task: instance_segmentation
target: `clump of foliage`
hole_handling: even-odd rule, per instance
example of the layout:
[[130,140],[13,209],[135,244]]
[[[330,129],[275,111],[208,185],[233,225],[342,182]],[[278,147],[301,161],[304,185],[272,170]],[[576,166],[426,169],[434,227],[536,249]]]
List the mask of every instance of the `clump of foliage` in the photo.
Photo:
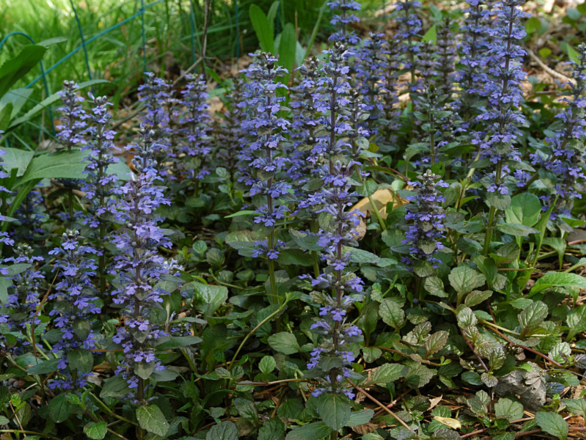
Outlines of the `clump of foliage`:
[[210,115],[206,75],[188,75],[176,85],[148,72],[138,94],[142,113],[125,128],[114,128],[108,97],[81,98],[80,85],[64,83],[57,152],[29,151],[5,146],[0,176],[2,266],[0,270],[0,432],[7,438],[45,438],[138,439],[275,440],[512,438],[539,433],[563,439],[585,430],[580,421],[586,414],[582,371],[586,369],[586,279],[577,272],[586,265],[584,240],[568,238],[586,222],[578,202],[584,193],[586,46],[579,46],[570,83],[559,85],[560,100],[531,93],[524,63],[525,14],[522,0],[474,1],[457,13],[436,10],[430,20],[419,1],[398,0],[393,16],[396,32],[391,36],[377,32],[360,39],[356,1],[332,1],[334,31],[327,49],[292,70],[286,28],[278,41],[278,55],[259,50],[237,78],[222,81],[224,111]]

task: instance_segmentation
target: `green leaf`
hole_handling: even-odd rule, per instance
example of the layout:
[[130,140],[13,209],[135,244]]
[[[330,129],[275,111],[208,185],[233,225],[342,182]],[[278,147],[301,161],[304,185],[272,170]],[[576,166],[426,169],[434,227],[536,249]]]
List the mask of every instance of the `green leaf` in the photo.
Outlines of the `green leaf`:
[[287,434],[285,440],[320,440],[328,436],[332,432],[331,428],[322,422],[314,422],[294,429]]
[[568,435],[569,429],[568,423],[564,420],[562,416],[556,413],[550,412],[543,412],[541,411],[535,414],[535,419],[538,425],[541,429],[549,434],[554,436],[561,440],[566,440]]
[[362,425],[369,423],[374,415],[374,411],[371,409],[364,409],[358,411],[352,412],[348,421],[346,424],[347,427],[352,427]]
[[51,360],[44,361],[32,366],[27,370],[28,374],[38,375],[39,374],[49,374],[53,372],[57,371],[57,366],[61,359],[49,359]]
[[220,306],[225,303],[228,297],[228,290],[225,286],[209,285],[196,282],[192,282],[191,285],[194,289],[194,303],[196,307],[204,316],[206,320],[213,315]]
[[560,271],[562,268],[564,256],[567,247],[566,240],[562,238],[558,237],[548,237],[543,240],[543,244],[551,247],[558,253],[559,266]]
[[195,336],[184,336],[182,337],[171,337],[169,341],[164,342],[161,344],[156,346],[157,350],[163,350],[176,349],[194,345],[202,342],[202,338]]
[[566,44],[568,55],[568,56],[572,62],[579,65],[580,64],[579,57],[579,53],[572,47],[568,44]]
[[225,421],[212,427],[206,436],[206,440],[238,440],[238,432],[237,428],[235,424],[229,421]]
[[511,197],[508,195],[504,195],[497,192],[488,192],[486,201],[490,206],[502,211],[506,210],[510,206],[511,202]]
[[287,69],[288,74],[281,78],[286,85],[288,82],[289,75],[293,70],[297,47],[297,39],[295,31],[295,28],[292,23],[287,23],[283,29],[279,43],[278,52],[279,57],[278,64],[286,69]]
[[431,294],[438,297],[443,298],[448,298],[449,294],[445,292],[444,284],[440,277],[435,276],[431,276],[424,279],[423,283],[423,287]]
[[296,353],[300,351],[300,347],[295,336],[293,334],[286,332],[281,332],[276,334],[269,337],[268,340],[269,345],[276,351],[284,354],[289,355]]
[[569,328],[568,339],[572,338],[577,334],[586,331],[586,305],[582,305],[577,308],[571,310],[566,319],[567,324]]
[[540,30],[541,28],[541,21],[536,17],[531,17],[526,21],[525,26],[527,33],[530,34],[534,33]]
[[437,41],[437,34],[436,25],[434,24],[425,34],[422,39],[423,41],[430,42],[435,45]]
[[526,192],[515,196],[511,200],[511,205],[505,212],[507,223],[520,224],[530,227],[534,226],[539,219],[541,211],[541,203],[538,197],[531,193]]
[[473,259],[474,262],[485,276],[488,287],[492,289],[494,284],[497,279],[498,269],[496,264],[492,258],[480,255],[476,255]]
[[282,440],[285,434],[285,426],[279,417],[275,417],[266,422],[265,421],[259,431],[258,440]]
[[538,326],[547,318],[548,314],[548,309],[547,305],[540,301],[536,301],[524,309],[518,316],[519,322],[524,332],[526,332]]
[[169,429],[169,425],[163,413],[157,405],[148,405],[150,406],[139,407],[136,411],[137,420],[141,428],[142,428],[148,432],[164,437]]
[[379,315],[386,324],[391,326],[398,331],[405,323],[405,313],[399,305],[395,301],[388,299],[384,299],[379,308]]
[[66,151],[62,152],[34,157],[24,175],[17,181],[15,188],[27,182],[47,178],[61,178],[82,179],[86,177],[83,173],[86,165],[83,161],[88,152],[76,151]]
[[492,296],[492,291],[489,290],[485,291],[481,291],[475,290],[466,296],[465,301],[465,305],[468,307],[473,307],[481,303]]
[[297,245],[303,249],[314,251],[320,251],[323,249],[322,246],[318,245],[317,242],[319,239],[319,237],[315,235],[311,235],[303,232],[292,229],[289,229],[289,235]]
[[264,52],[268,52],[274,55],[274,39],[273,30],[267,17],[260,7],[254,4],[250,6],[249,13],[252,24],[261,47]]
[[105,421],[100,421],[98,422],[90,422],[85,426],[83,430],[88,438],[96,440],[100,440],[104,438],[107,432],[107,425]]
[[408,368],[400,364],[386,363],[379,367],[372,373],[370,383],[381,386],[385,387],[389,383],[394,382],[405,376],[408,371]]
[[460,266],[452,269],[448,277],[451,285],[456,291],[460,297],[483,285],[486,280],[485,276],[471,268],[467,266]]
[[11,148],[2,148],[6,152],[4,153],[2,166],[9,174],[12,169],[17,169],[17,177],[23,176],[26,171],[29,164],[33,158],[35,152],[22,150]]
[[502,223],[496,224],[496,229],[504,233],[512,236],[521,237],[528,236],[531,234],[536,234],[540,232],[536,229],[520,224]]
[[254,423],[258,422],[258,413],[255,405],[252,401],[242,398],[236,398],[234,401],[234,406],[238,412],[240,416],[245,418]]
[[281,265],[288,265],[309,266],[313,266],[313,261],[309,255],[305,252],[299,249],[288,249],[279,251],[278,262]]
[[6,278],[1,276],[0,281],[0,304],[5,304],[8,298],[8,291],[7,289],[13,284],[11,279]]
[[586,417],[586,401],[583,397],[582,399],[563,399],[563,402],[566,406],[568,411],[575,415],[580,415],[578,416]]
[[76,369],[83,373],[87,373],[91,372],[94,364],[92,353],[90,351],[83,349],[74,349],[67,354],[69,365],[72,369]]
[[50,400],[48,405],[49,415],[51,420],[56,423],[60,423],[66,420],[72,412],[76,409],[76,405],[70,402],[67,398],[67,393],[61,393],[55,397]]
[[576,274],[570,273],[564,273],[550,272],[537,280],[530,292],[529,296],[532,296],[544,290],[554,287],[565,287],[586,289],[586,278]]
[[447,331],[442,330],[435,333],[429,336],[425,342],[426,355],[429,356],[441,350],[446,344],[448,340],[449,334]]
[[524,413],[524,408],[521,403],[510,398],[501,398],[494,406],[495,413],[497,417],[504,418],[511,420],[517,420],[522,418]]
[[4,96],[13,85],[39,63],[47,49],[45,47],[37,45],[27,45],[22,48],[20,53],[14,58],[6,61],[0,68],[0,97]]
[[17,89],[13,89],[4,95],[0,100],[0,109],[10,103],[12,104],[12,113],[11,117],[16,116],[29,99],[33,92],[32,88],[28,89],[26,88],[19,88]]
[[351,410],[351,404],[349,399],[344,395],[336,393],[323,393],[319,396],[317,408],[322,421],[333,430],[337,431],[344,427],[350,418]]
[[109,397],[119,399],[128,395],[130,391],[127,381],[120,376],[113,376],[108,379],[105,382],[100,393],[101,398]]
[[271,373],[275,369],[276,365],[276,363],[275,359],[271,356],[266,356],[261,359],[261,360],[259,364],[259,368],[262,373],[267,374]]
[[10,122],[13,110],[13,104],[10,102],[5,105],[0,107],[0,131],[5,131],[8,126]]
[[538,52],[541,57],[545,59],[546,58],[550,55],[552,54],[552,52],[550,48],[545,47],[540,49],[539,50]]

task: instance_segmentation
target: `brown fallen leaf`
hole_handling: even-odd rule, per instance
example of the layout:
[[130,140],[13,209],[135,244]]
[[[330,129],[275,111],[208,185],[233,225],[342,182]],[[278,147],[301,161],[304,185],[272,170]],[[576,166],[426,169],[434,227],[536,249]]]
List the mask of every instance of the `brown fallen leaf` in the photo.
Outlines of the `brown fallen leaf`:
[[434,419],[437,420],[441,423],[448,427],[456,430],[461,429],[462,426],[460,421],[456,419],[452,418],[446,418],[438,416],[435,416]]

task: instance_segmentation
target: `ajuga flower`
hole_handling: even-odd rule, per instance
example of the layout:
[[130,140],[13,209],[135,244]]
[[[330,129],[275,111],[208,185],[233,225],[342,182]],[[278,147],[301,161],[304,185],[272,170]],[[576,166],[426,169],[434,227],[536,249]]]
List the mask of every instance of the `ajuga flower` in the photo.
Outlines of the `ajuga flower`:
[[291,136],[293,141],[293,150],[290,155],[288,174],[296,185],[296,191],[302,191],[302,187],[313,175],[317,163],[312,151],[316,141],[316,131],[321,123],[321,116],[318,111],[319,95],[317,82],[319,75],[319,61],[314,57],[309,59],[306,63],[298,68],[298,84],[292,89],[292,100],[290,105],[293,109]]
[[406,206],[406,220],[412,222],[402,243],[408,246],[409,257],[402,257],[402,261],[415,268],[416,274],[419,267],[430,265],[436,267],[440,262],[434,255],[444,247],[441,240],[445,238],[443,221],[445,215],[441,206],[444,200],[443,195],[439,192],[438,188],[450,186],[441,180],[428,169],[420,178],[422,182],[410,182],[416,193],[413,197],[408,195],[407,199],[410,203]]
[[412,87],[412,90],[423,87],[424,88],[428,87],[433,84],[435,85],[435,81],[437,75],[438,59],[439,61],[436,45],[429,41],[425,41],[420,44],[418,54],[417,52],[416,62],[421,79],[421,83],[414,87]]
[[441,94],[451,97],[455,78],[455,67],[457,55],[455,45],[454,37],[451,28],[453,23],[449,16],[446,16],[438,28],[437,35],[437,51],[438,57],[436,66],[437,76],[437,86],[440,90]]
[[70,151],[74,146],[85,143],[85,139],[83,135],[86,125],[85,121],[87,114],[83,109],[81,104],[84,100],[77,92],[78,86],[74,81],[64,81],[62,90],[58,93],[62,102],[62,106],[57,109],[62,115],[62,123],[56,127],[58,131],[57,138],[66,150]]
[[[544,202],[544,211],[550,208],[557,195],[557,202],[551,218],[561,215],[570,216],[574,198],[580,199],[584,190],[583,181],[586,177],[584,171],[584,155],[580,146],[586,135],[586,73],[586,45],[582,44],[578,48],[578,62],[570,62],[575,66],[572,74],[574,81],[568,84],[570,91],[563,94],[568,97],[561,99],[567,106],[556,116],[559,120],[548,130],[553,134],[545,138],[547,144],[542,153],[538,152],[531,157],[534,164],[539,164],[550,173],[551,178],[555,180],[555,193],[551,195],[545,195],[541,197]],[[522,176],[527,178],[527,172]],[[527,186],[528,181],[522,186]]]
[[277,80],[286,73],[286,69],[277,65],[277,59],[270,54],[262,53],[255,56],[255,61],[245,72],[250,81],[247,86],[247,107],[255,112],[252,117],[244,122],[243,127],[249,135],[250,143],[244,147],[240,155],[242,175],[239,179],[250,187],[249,195],[257,200],[254,222],[270,228],[266,244],[258,241],[255,255],[264,256],[269,260],[269,273],[272,291],[276,291],[273,262],[278,256],[275,223],[288,215],[289,209],[283,201],[288,198],[291,184],[277,177],[282,169],[287,166],[288,161],[282,154],[285,133],[288,129],[290,123],[278,114],[285,98],[278,95],[279,90],[287,87]]
[[20,224],[13,230],[13,235],[16,239],[31,242],[38,236],[44,234],[43,223],[46,217],[46,216],[43,210],[43,196],[38,188],[34,188],[27,195],[14,213],[14,218],[16,218]]
[[328,38],[332,41],[339,41],[348,45],[356,45],[360,40],[353,30],[348,29],[350,25],[360,22],[360,19],[352,12],[361,10],[360,2],[352,0],[336,0],[328,2],[328,4],[332,10],[340,10],[339,14],[334,15],[330,23],[337,28],[337,31]]
[[388,63],[388,52],[386,49],[386,42],[384,39],[384,34],[378,34],[372,33],[369,39],[365,40],[361,48],[356,50],[356,55],[354,68],[359,90],[363,97],[363,101],[369,114],[368,125],[369,131],[376,133],[375,127],[383,112],[383,100],[385,89],[385,84],[384,80],[386,71],[389,68]]
[[[33,249],[27,244],[20,244],[14,249],[16,256],[4,259],[3,262],[11,262],[15,264],[24,264],[29,267],[25,270],[15,275],[7,277],[12,281],[12,285],[8,289],[8,297],[4,305],[6,308],[6,314],[0,315],[0,323],[5,323],[14,332],[23,331],[27,332],[27,325],[35,324],[36,325],[40,323],[37,313],[37,308],[39,305],[39,292],[42,286],[44,278],[43,274],[38,270],[38,263],[43,261],[43,258],[39,256],[33,256]],[[11,240],[4,236],[1,241],[7,244],[11,244]]]
[[138,88],[140,101],[144,102],[145,112],[142,121],[142,126],[154,131],[153,139],[159,147],[155,157],[160,175],[166,179],[173,178],[173,174],[168,172],[167,165],[168,159],[177,157],[177,138],[180,131],[178,127],[178,121],[180,112],[178,106],[180,101],[175,95],[175,91],[170,83],[161,78],[155,77],[153,73],[147,72],[145,75],[145,83]]
[[239,152],[241,146],[244,142],[245,135],[242,126],[243,121],[246,119],[245,110],[246,103],[244,99],[244,81],[239,75],[233,79],[233,87],[226,96],[226,104],[228,109],[224,115],[224,121],[217,133],[217,144],[218,146],[217,155],[220,161],[230,174],[233,181],[234,179]]
[[417,0],[397,0],[395,11],[397,13],[396,20],[398,27],[395,37],[402,42],[400,49],[405,57],[404,68],[411,72],[411,80],[414,84],[415,82],[416,57],[419,50],[419,42],[415,39],[419,38],[422,28],[422,23],[417,14],[417,9],[421,7],[421,2]]
[[108,171],[110,165],[117,163],[118,159],[113,156],[115,132],[109,129],[109,121],[112,117],[107,108],[113,104],[108,102],[106,97],[94,97],[90,95],[92,109],[88,118],[90,122],[87,131],[88,143],[83,149],[89,152],[88,163],[84,172],[86,176],[85,184],[82,188],[89,202],[84,222],[94,230],[92,238],[99,257],[99,267],[100,289],[101,295],[105,295],[105,251],[104,244],[109,232],[110,219],[117,213],[116,208],[117,203],[115,194],[118,178],[114,173]]
[[155,369],[164,369],[155,355],[154,343],[157,339],[166,334],[153,319],[154,311],[163,301],[163,296],[169,294],[158,284],[164,274],[174,273],[177,267],[174,262],[167,262],[158,252],[158,246],[170,248],[172,244],[158,224],[161,220],[156,213],[158,206],[171,203],[164,197],[162,188],[156,185],[160,178],[156,170],[156,162],[153,158],[157,150],[153,145],[154,131],[146,129],[141,132],[142,141],[133,147],[135,154],[133,161],[137,174],[119,190],[122,196],[118,216],[123,225],[113,236],[112,240],[119,252],[114,261],[113,274],[119,274],[120,287],[113,291],[113,301],[122,307],[123,324],[112,340],[123,347],[124,358],[115,372],[126,379],[131,389],[136,389],[136,400],[141,401],[144,397],[145,381]]
[[195,197],[198,197],[199,181],[209,174],[210,172],[205,163],[211,152],[211,147],[209,135],[210,128],[210,118],[207,110],[208,106],[206,101],[208,97],[206,81],[204,76],[186,75],[187,83],[185,88],[182,92],[182,104],[186,106],[186,110],[181,120],[181,124],[184,128],[184,139],[178,151],[186,156],[180,159],[183,163],[187,160],[193,161],[186,166],[190,169],[187,177],[195,179]]
[[[74,82],[70,81],[64,81],[63,86],[63,90],[59,92],[63,105],[57,109],[62,113],[63,124],[57,126],[57,138],[65,150],[71,151],[74,146],[85,143],[84,133],[86,125],[87,114],[83,109],[81,103],[85,100],[77,94],[78,85]],[[68,189],[68,213],[60,213],[60,216],[63,221],[74,221],[73,202],[73,189],[79,186],[79,181],[75,179],[61,179],[60,183]]]
[[54,286],[55,291],[49,295],[49,299],[54,301],[54,305],[49,315],[54,317],[55,326],[61,333],[61,337],[53,346],[53,351],[62,353],[58,366],[59,372],[62,377],[54,380],[49,384],[50,388],[59,388],[63,389],[80,388],[86,384],[85,378],[89,375],[89,371],[80,371],[75,368],[68,368],[68,354],[76,351],[79,357],[87,357],[92,358],[91,352],[86,351],[95,347],[90,318],[94,315],[99,314],[101,310],[96,304],[97,298],[91,279],[96,273],[97,266],[95,260],[88,256],[96,253],[96,249],[82,245],[78,242],[80,234],[76,231],[68,230],[63,234],[61,247],[51,250],[49,254],[57,257],[53,271],[58,273],[59,280]]
[[456,73],[456,80],[459,84],[461,90],[456,103],[462,117],[467,126],[478,111],[475,106],[483,92],[487,77],[485,70],[488,61],[486,54],[490,42],[487,23],[489,11],[485,6],[486,0],[470,0],[468,8],[463,11],[466,15],[464,23],[461,29],[463,36],[461,43],[462,56],[459,61],[461,66]]
[[350,365],[355,360],[349,345],[362,339],[361,331],[347,320],[349,310],[362,291],[362,281],[350,269],[351,254],[345,247],[355,245],[356,228],[360,222],[360,213],[347,210],[354,204],[357,195],[352,189],[355,160],[351,145],[343,139],[357,131],[353,119],[360,118],[360,104],[355,94],[350,100],[346,96],[349,90],[346,50],[342,43],[335,42],[333,48],[325,53],[328,57],[322,69],[322,75],[318,82],[321,95],[320,110],[329,117],[325,118],[322,129],[328,134],[319,138],[313,150],[324,165],[319,170],[323,187],[310,203],[318,213],[328,214],[329,225],[317,233],[319,245],[325,248],[322,257],[328,267],[314,277],[304,276],[311,281],[312,288],[322,290],[313,294],[314,300],[320,304],[319,320],[311,328],[319,337],[318,343],[311,354],[311,359],[307,366],[321,383],[312,393],[317,396],[323,392],[343,393],[351,398],[355,395],[344,380],[352,375]]
[[489,194],[488,201],[491,206],[491,213],[495,208],[494,198],[491,194],[507,195],[509,191],[504,180],[509,162],[519,161],[520,157],[514,145],[520,134],[518,126],[524,123],[525,119],[519,109],[520,102],[522,98],[521,81],[526,77],[522,68],[521,60],[525,52],[517,43],[526,35],[520,24],[520,19],[527,16],[519,7],[523,2],[522,0],[505,0],[498,3],[494,11],[497,16],[496,24],[488,30],[495,38],[489,49],[488,54],[490,58],[489,77],[485,88],[488,103],[476,120],[486,123],[487,129],[486,133],[481,133],[471,141],[481,149],[481,157],[488,160],[493,166],[487,169],[483,182]]

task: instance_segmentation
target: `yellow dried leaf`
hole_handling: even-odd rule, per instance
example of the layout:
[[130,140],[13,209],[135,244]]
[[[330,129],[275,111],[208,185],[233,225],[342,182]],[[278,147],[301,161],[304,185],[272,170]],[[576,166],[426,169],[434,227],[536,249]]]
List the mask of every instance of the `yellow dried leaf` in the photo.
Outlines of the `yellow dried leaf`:
[[461,429],[462,425],[461,424],[457,419],[451,418],[446,418],[437,416],[433,417],[441,423],[451,428],[456,430]]

